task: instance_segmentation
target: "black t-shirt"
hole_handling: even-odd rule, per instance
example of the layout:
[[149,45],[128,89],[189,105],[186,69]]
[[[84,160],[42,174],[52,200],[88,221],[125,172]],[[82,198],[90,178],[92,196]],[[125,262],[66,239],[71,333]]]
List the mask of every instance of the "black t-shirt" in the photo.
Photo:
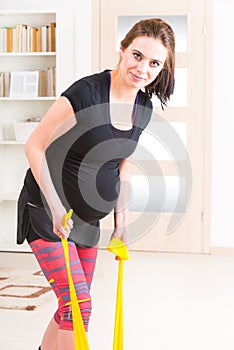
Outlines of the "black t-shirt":
[[[58,194],[67,210],[72,207],[74,213],[73,217],[74,227],[68,239],[82,245],[91,246],[97,244],[99,237],[99,220],[108,214],[115,206],[118,197],[120,185],[119,180],[119,165],[122,160],[130,156],[135,150],[140,134],[149,122],[152,112],[152,104],[146,94],[140,90],[137,95],[132,113],[134,118],[132,127],[128,130],[119,130],[112,125],[111,120],[109,99],[110,85],[110,70],[80,79],[73,84],[61,95],[67,97],[73,108],[77,121],[76,125],[63,135],[56,139],[46,150],[46,157],[52,180]],[[38,236],[51,241],[55,241],[59,239],[53,232],[49,211],[38,186],[29,168],[25,180],[25,185],[28,195],[28,205],[31,224],[31,233],[28,241],[34,240]],[[123,104],[117,107],[122,120],[130,119],[129,115],[125,116],[129,112],[129,108]]]

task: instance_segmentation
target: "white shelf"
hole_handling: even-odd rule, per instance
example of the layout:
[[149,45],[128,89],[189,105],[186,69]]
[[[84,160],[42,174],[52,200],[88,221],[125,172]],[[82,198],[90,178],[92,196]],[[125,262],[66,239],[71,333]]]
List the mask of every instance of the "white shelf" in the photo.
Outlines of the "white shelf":
[[66,88],[74,82],[74,29],[75,27],[73,10],[65,8],[61,10],[51,9],[47,10],[41,9],[21,10],[13,9],[4,11],[0,10],[0,27],[13,27],[18,24],[26,24],[32,27],[39,27],[50,24],[52,22],[56,22],[56,51],[50,52],[0,52],[0,60],[1,72],[7,71],[28,71],[32,70],[41,71],[51,67],[56,67],[56,88],[53,96],[47,96],[31,98],[26,98],[0,97],[0,128],[1,132],[0,147],[0,177],[1,181],[0,186],[0,221],[4,230],[0,236],[0,250],[13,251],[29,251],[28,245],[16,246],[16,210],[18,197],[24,180],[25,173],[28,167],[28,162],[24,150],[25,141],[16,141],[14,134],[14,122],[18,120],[22,120],[33,115],[44,116],[48,109]]
[[55,8],[53,9],[29,9],[23,10],[19,9],[5,10],[1,10],[0,17],[2,16],[11,15],[18,15],[22,16],[27,15],[46,15],[46,14],[50,15],[54,15],[56,14],[56,10]]
[[10,140],[0,140],[0,145],[25,145],[26,141],[22,141]]
[[6,243],[4,241],[4,246],[1,246],[0,249],[1,252],[13,252],[20,253],[18,252],[28,253],[32,253],[32,252],[29,245],[28,246],[27,242],[21,245],[17,245],[16,242],[16,238],[15,240],[15,244],[14,242],[10,242]]
[[57,98],[54,96],[50,97],[43,97],[27,98],[18,98],[4,97],[0,97],[0,101],[53,101]]
[[[13,94],[7,94],[8,97],[0,97],[0,129],[1,133],[0,146],[0,177],[1,181],[0,186],[0,221],[5,230],[2,230],[0,237],[0,250],[5,251],[30,251],[29,247],[25,244],[21,246],[16,246],[16,236],[17,216],[16,218],[18,196],[21,190],[26,170],[28,166],[27,158],[24,151],[26,140],[16,140],[15,136],[14,123],[17,121],[26,119],[34,115],[38,115],[43,116],[46,112],[51,104],[56,100],[57,84],[60,83],[60,73],[59,78],[52,82],[56,87],[52,93],[55,96],[46,96],[46,90],[30,96],[29,94],[21,94],[25,97],[13,97]],[[0,52],[0,62],[1,72],[26,71],[47,71],[45,70],[54,66],[57,70],[58,57],[65,74],[67,75],[66,66],[61,58],[60,51],[8,52]],[[41,10],[37,11],[0,11],[0,27],[10,27],[14,28],[17,24],[24,24],[34,27],[40,27],[45,25],[49,25],[53,22],[57,23],[57,16],[56,11],[45,11]],[[70,38],[70,32],[65,36]],[[66,55],[71,51],[66,49]],[[60,36],[58,31],[57,41]]]
[[0,203],[4,201],[16,201],[18,197],[18,194],[16,193],[0,193]]
[[37,56],[35,57],[42,56],[56,56],[56,52],[1,52],[0,55],[0,57],[15,57],[13,56],[21,57],[30,56],[28,57]]

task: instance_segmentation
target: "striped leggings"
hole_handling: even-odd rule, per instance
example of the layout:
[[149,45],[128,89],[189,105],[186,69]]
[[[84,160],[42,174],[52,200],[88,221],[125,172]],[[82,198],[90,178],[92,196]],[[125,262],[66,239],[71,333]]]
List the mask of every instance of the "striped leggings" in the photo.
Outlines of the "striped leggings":
[[[55,321],[58,323],[60,329],[69,330],[73,330],[71,306],[68,280],[62,244],[61,242],[50,242],[42,239],[38,239],[30,243],[31,248],[45,276],[50,284],[56,295],[58,300],[58,308],[54,316]],[[91,305],[90,288],[95,266],[97,254],[97,247],[87,248],[79,247],[72,242],[69,242],[69,252],[70,268],[79,304],[84,325],[86,332],[88,329],[88,325],[91,313]]]

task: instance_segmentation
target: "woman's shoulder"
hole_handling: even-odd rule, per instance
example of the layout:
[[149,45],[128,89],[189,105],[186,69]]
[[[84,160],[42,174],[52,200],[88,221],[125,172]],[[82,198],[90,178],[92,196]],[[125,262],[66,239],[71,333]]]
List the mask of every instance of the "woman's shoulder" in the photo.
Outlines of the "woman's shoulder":
[[71,103],[75,112],[79,110],[102,102],[103,96],[104,95],[106,96],[108,85],[108,70],[101,72],[86,76],[74,82],[69,88],[64,91],[61,95],[67,97]]
[[108,72],[106,69],[105,71],[98,73],[94,73],[94,74],[83,77],[75,81],[62,95],[68,90],[73,89],[83,90],[84,89],[89,89],[90,92],[90,88],[96,87],[97,84],[101,84],[107,82],[108,82]]
[[96,73],[94,73],[90,75],[84,77],[78,80],[77,83],[81,82],[81,83],[83,82],[87,84],[93,85],[101,83],[108,83],[109,79],[109,74],[110,70],[104,70],[104,71]]

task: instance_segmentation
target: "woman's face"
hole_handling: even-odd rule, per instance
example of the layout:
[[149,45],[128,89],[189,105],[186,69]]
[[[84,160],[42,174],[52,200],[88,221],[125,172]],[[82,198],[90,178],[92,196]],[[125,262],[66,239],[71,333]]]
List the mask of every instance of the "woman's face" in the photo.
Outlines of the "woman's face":
[[125,49],[121,48],[120,53],[122,57],[122,60],[119,67],[120,69],[121,75],[125,83],[129,87],[139,89],[144,87],[154,81],[162,69],[165,61],[167,57],[168,51],[163,45],[159,39],[157,39],[145,36],[141,36],[134,39],[132,43]]

